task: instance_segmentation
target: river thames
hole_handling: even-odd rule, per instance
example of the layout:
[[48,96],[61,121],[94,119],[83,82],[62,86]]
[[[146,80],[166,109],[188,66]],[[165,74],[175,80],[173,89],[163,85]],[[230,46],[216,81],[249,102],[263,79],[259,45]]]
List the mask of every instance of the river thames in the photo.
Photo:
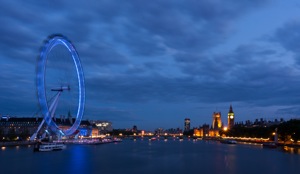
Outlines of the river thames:
[[50,152],[33,152],[33,147],[28,146],[20,147],[2,147],[0,154],[0,170],[2,174],[25,173],[39,173],[48,174],[61,173],[114,174],[120,174],[129,173],[133,174],[174,173],[178,174],[191,173],[225,173],[238,174],[242,173],[246,174],[257,173],[300,173],[300,155],[296,153],[288,153],[278,149],[265,149],[258,145],[250,145],[240,144],[232,145],[211,141],[176,140],[170,139],[166,141],[162,140],[156,141],[148,141],[148,139],[143,140],[125,140],[121,143],[117,143],[97,145],[68,145],[66,150]]

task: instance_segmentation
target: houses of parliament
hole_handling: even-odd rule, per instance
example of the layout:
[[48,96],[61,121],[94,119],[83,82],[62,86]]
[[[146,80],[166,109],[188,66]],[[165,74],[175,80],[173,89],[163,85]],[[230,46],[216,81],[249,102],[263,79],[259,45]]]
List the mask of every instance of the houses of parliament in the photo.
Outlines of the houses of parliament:
[[221,112],[213,112],[212,119],[212,123],[211,127],[207,124],[202,125],[202,126],[197,129],[194,129],[194,135],[197,136],[205,137],[206,136],[220,136],[220,130],[226,130],[231,128],[234,126],[234,122],[235,116],[233,110],[232,105],[230,105],[228,114],[227,115],[227,127],[224,126],[222,122],[221,116]]

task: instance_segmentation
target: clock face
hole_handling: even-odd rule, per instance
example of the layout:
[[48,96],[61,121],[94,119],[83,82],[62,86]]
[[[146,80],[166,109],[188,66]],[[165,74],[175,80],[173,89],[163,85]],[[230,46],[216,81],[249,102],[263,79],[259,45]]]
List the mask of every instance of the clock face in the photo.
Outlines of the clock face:
[[230,119],[233,119],[233,116],[231,114]]

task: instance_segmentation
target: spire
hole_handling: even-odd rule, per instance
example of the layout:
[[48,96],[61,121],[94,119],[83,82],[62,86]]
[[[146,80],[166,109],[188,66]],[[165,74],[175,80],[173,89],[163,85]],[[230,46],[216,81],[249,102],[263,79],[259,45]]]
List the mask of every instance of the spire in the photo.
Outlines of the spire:
[[229,113],[233,113],[232,105],[230,105]]

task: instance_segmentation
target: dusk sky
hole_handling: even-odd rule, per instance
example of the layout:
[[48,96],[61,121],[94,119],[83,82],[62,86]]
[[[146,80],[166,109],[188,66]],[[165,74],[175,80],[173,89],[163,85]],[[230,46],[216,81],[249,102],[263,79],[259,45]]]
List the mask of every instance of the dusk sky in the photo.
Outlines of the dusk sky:
[[134,124],[140,129],[152,130],[159,127],[166,129],[171,128],[183,128],[184,117],[191,118],[191,127],[197,127],[205,123],[211,124],[213,112],[220,110],[225,126],[230,103],[236,116],[236,121],[254,120],[261,117],[270,120],[281,117],[287,120],[291,118],[300,118],[300,2],[296,0],[156,0],[147,1],[143,0],[122,1],[108,0],[80,1],[76,0],[65,2],[59,0],[43,1],[0,0],[0,107],[0,114],[23,117],[31,117],[38,107],[35,82],[37,57],[45,39],[51,34],[58,33],[65,35],[76,47],[84,69],[86,84],[86,103],[84,119],[112,121],[114,128],[131,128]]

